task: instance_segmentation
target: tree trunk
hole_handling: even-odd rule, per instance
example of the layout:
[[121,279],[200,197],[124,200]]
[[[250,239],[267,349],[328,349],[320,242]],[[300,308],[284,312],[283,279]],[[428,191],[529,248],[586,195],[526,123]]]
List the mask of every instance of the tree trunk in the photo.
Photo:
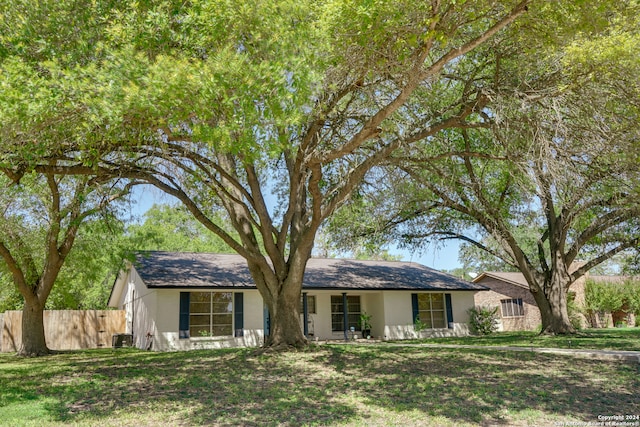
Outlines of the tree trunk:
[[44,305],[34,298],[35,301],[29,301],[25,300],[25,304],[22,313],[22,345],[18,353],[20,356],[31,357],[36,357],[51,354],[46,344],[44,325]]
[[568,287],[559,275],[553,274],[549,284],[547,284],[545,293],[545,286],[536,285],[536,290],[532,292],[541,314],[542,326],[541,334],[557,335],[558,334],[575,334],[576,330],[571,323],[568,313],[567,296],[567,291]]
[[301,326],[299,316],[299,298],[295,298],[287,297],[286,294],[281,294],[279,298],[272,304],[268,304],[270,315],[270,331],[265,343],[265,347],[277,349],[296,348],[302,348],[308,344],[306,337],[304,337]]
[[264,347],[276,349],[299,348],[306,346],[308,342],[302,331],[299,314],[299,305],[301,296],[302,282],[297,285],[294,283],[286,282],[279,287],[280,291],[274,299],[265,298],[265,302],[269,310],[270,318],[270,326],[269,335],[266,339]]

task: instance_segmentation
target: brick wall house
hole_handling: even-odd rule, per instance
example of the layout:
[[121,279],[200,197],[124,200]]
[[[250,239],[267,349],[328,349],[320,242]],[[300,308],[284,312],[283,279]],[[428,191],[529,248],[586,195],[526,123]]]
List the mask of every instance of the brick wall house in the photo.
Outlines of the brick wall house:
[[489,272],[484,272],[472,281],[486,287],[491,290],[478,292],[475,296],[475,306],[497,307],[500,320],[498,327],[499,331],[535,330],[541,323],[540,312],[524,278],[521,273]]
[[[507,272],[484,272],[472,281],[491,290],[475,293],[475,306],[498,307],[499,320],[499,331],[534,330],[541,326],[541,317],[540,312],[524,277],[521,273]],[[586,277],[583,277],[572,284],[569,291],[577,306],[584,306]],[[586,326],[586,319],[581,319],[583,326]]]

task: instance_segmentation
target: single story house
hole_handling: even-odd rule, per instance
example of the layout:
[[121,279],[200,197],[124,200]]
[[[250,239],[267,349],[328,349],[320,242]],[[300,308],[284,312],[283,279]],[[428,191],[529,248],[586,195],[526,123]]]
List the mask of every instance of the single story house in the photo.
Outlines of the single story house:
[[[134,346],[162,351],[261,345],[269,329],[269,314],[252,280],[244,258],[232,254],[145,252],[138,255],[136,261],[123,270],[115,281],[109,300],[109,305],[126,311],[126,333],[132,335]],[[468,309],[474,306],[474,294],[487,288],[480,284],[471,283],[415,263],[311,258],[308,263],[304,279],[300,307],[301,329],[312,340],[327,340],[361,338],[360,317],[363,312],[371,316],[371,336],[385,340],[410,338],[429,335],[442,336],[468,334]],[[416,331],[413,324],[418,317],[425,330]]]
[[499,317],[498,330],[503,331],[534,330],[541,325],[541,315],[533,296],[529,290],[529,286],[522,273],[512,272],[484,272],[473,279],[474,283],[487,287],[489,291],[481,292],[474,295],[475,305],[493,308],[498,306],[498,313]]

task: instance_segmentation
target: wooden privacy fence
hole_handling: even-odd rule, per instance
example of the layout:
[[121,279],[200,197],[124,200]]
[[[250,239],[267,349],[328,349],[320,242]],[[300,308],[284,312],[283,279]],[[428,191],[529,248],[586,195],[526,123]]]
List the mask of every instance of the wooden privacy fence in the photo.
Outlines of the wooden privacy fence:
[[[46,310],[44,314],[44,323],[47,346],[53,350],[69,350],[95,348],[107,348],[112,346],[112,335],[125,332],[125,310]],[[21,332],[22,311],[8,311],[0,315],[0,352],[17,352],[22,343]]]

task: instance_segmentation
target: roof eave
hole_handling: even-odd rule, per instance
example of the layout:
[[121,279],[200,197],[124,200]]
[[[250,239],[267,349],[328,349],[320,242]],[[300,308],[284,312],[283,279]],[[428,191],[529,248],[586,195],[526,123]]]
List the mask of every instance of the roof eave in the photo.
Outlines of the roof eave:
[[121,268],[118,273],[115,280],[110,293],[107,305],[109,307],[118,308],[118,300],[119,300],[125,284],[130,272],[134,268],[129,261],[125,261],[125,268]]
[[517,286],[521,287],[525,289],[529,289],[528,285],[523,284],[500,276],[495,274],[493,274],[490,272],[484,272],[472,280],[473,283],[479,284],[480,281],[485,277],[494,279]]
[[[303,286],[302,290],[305,291],[311,290],[312,291],[379,291],[427,291],[432,292],[437,291],[442,292],[461,291],[476,292],[490,289],[482,285],[478,285],[481,289],[457,288],[429,288],[425,287],[419,288],[403,288],[381,287],[373,288],[351,287],[332,287],[310,286]],[[256,286],[252,285],[240,286],[217,286],[213,285],[193,286],[186,286],[182,285],[178,286],[166,285],[154,285],[145,283],[146,287],[150,289],[192,290],[204,289],[237,290],[257,290]]]

